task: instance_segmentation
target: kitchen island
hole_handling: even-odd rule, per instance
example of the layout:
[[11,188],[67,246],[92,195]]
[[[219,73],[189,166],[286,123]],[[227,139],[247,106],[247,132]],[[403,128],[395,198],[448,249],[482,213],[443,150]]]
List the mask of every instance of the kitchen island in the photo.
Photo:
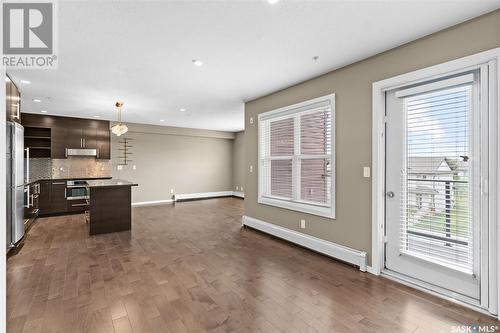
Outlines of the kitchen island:
[[89,223],[89,234],[92,235],[130,230],[131,228],[131,190],[132,186],[138,186],[138,184],[124,180],[118,179],[103,179],[99,180],[88,180],[89,196],[90,201],[87,216]]

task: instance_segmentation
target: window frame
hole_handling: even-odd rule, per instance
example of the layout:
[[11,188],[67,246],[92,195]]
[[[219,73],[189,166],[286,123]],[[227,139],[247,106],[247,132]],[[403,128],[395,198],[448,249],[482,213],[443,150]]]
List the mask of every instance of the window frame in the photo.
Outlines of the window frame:
[[[336,219],[336,146],[335,142],[336,124],[336,120],[335,93],[327,95],[262,113],[258,115],[258,203],[324,217],[332,219]],[[294,154],[286,158],[292,160],[292,199],[275,197],[264,195],[263,190],[270,185],[264,186],[265,183],[269,183],[271,179],[269,175],[264,174],[265,170],[270,168],[263,168],[263,161],[264,157],[261,154],[263,150],[261,146],[265,128],[263,122],[288,118],[294,119]],[[317,155],[304,155],[300,154],[300,127],[296,120],[300,115],[314,112],[314,104],[329,104],[330,110],[331,129],[330,130],[331,154]],[[329,203],[325,204],[316,203],[300,199],[301,182],[300,161],[304,159],[329,159],[331,170],[330,181],[329,185],[331,190]],[[273,160],[286,159],[280,156],[268,158],[268,160]]]

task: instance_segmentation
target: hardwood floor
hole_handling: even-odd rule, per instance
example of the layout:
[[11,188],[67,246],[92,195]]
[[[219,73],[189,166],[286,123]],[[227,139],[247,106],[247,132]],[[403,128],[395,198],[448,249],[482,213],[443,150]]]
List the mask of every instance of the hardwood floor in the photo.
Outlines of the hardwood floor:
[[133,209],[132,231],[93,236],[89,237],[83,215],[42,218],[33,226],[21,251],[8,259],[7,285],[8,295],[8,332],[133,332],[137,333],[160,332],[422,332],[452,332],[452,325],[499,325],[497,321],[489,317],[367,273],[362,273],[355,268],[250,229],[241,229],[242,200],[233,197]]

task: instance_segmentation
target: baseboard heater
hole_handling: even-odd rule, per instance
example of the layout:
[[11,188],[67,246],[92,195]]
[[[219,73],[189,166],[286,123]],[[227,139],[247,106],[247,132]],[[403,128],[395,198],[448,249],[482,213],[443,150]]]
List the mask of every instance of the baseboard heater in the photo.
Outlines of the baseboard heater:
[[205,192],[201,193],[179,194],[175,194],[174,197],[174,201],[177,202],[188,201],[205,199],[221,197],[226,197],[233,196],[233,191],[221,191],[217,192]]
[[358,266],[361,271],[366,272],[367,268],[367,256],[366,252],[357,250],[325,240],[312,236],[301,233],[266,222],[258,219],[247,216],[242,216],[242,225],[250,227],[301,246],[342,261]]

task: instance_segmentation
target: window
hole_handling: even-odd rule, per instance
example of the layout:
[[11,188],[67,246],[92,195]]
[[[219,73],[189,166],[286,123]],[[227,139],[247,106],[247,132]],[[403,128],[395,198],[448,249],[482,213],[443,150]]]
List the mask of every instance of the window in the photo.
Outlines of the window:
[[335,191],[334,138],[334,94],[264,113],[259,115],[259,203],[290,209],[331,218],[335,218]]

